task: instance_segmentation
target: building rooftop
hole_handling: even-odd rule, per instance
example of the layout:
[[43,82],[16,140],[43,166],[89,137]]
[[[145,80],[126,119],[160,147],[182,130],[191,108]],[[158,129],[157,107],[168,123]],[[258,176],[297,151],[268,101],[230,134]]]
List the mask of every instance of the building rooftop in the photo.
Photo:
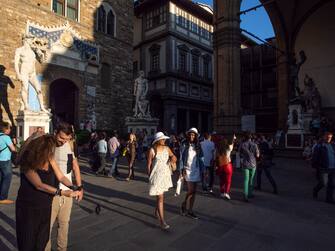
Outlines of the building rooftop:
[[135,11],[135,15],[139,15],[143,12],[150,9],[155,5],[171,2],[193,14],[193,15],[206,22],[210,24],[214,23],[213,22],[213,11],[210,11],[210,9],[208,5],[206,8],[205,4],[201,4],[193,2],[190,0],[163,0],[159,1],[155,0],[138,0],[134,2]]

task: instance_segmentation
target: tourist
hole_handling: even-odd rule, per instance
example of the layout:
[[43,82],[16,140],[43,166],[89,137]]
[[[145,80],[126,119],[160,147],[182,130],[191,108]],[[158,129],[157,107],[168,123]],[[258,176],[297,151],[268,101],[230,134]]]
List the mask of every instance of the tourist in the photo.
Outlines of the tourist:
[[96,145],[96,150],[98,155],[98,159],[99,165],[97,172],[96,170],[96,175],[105,175],[106,173],[106,169],[105,171],[106,165],[106,158],[107,150],[106,133],[104,132],[99,132],[98,135],[98,141]]
[[252,143],[252,136],[250,133],[246,133],[242,142],[239,148],[240,155],[242,160],[241,165],[242,168],[244,173],[244,200],[245,202],[249,202],[249,198],[253,198],[253,185],[257,162],[256,163],[256,158],[259,158],[259,150],[257,146],[253,141]]
[[[62,122],[58,124],[55,133],[56,144],[55,155],[55,160],[61,171],[71,182],[72,180],[72,174],[74,174],[74,178],[76,182],[76,190],[78,190],[78,201],[81,201],[83,197],[83,189],[81,177],[80,168],[77,159],[74,154],[69,143],[72,138],[73,132],[72,127],[69,123]],[[57,250],[64,251],[67,249],[68,239],[68,234],[70,218],[73,203],[73,199],[60,194],[53,198],[52,205],[51,220],[50,229],[50,233],[55,222],[57,223]],[[58,188],[65,191],[69,189],[61,184],[60,184]],[[46,250],[49,251],[51,250],[51,241],[49,241]]]
[[134,133],[130,133],[129,136],[128,140],[126,144],[126,157],[128,161],[128,175],[126,179],[126,181],[130,181],[130,179],[134,179],[134,167],[136,155],[136,150],[137,146],[136,137]]
[[225,139],[219,143],[217,148],[216,155],[216,172],[220,179],[220,189],[221,197],[225,199],[229,200],[231,199],[230,194],[231,183],[233,171],[233,166],[231,160],[231,153],[234,147],[234,140],[236,139],[235,135],[234,135],[231,140]]
[[154,139],[152,143],[152,147],[149,152],[147,162],[147,167],[149,178],[149,196],[156,196],[156,202],[155,215],[158,219],[160,223],[161,228],[165,230],[171,227],[165,222],[164,215],[164,192],[168,192],[169,188],[173,187],[171,176],[171,171],[169,166],[169,162],[175,165],[177,160],[169,147],[165,145],[165,140],[170,138],[166,136],[161,132],[155,133]]
[[335,146],[332,141],[333,135],[331,132],[324,132],[323,139],[314,149],[312,160],[312,166],[317,170],[318,184],[314,187],[313,192],[313,199],[317,199],[319,191],[324,187],[327,186],[326,197],[326,203],[334,203],[333,194],[334,185],[335,165]]
[[303,153],[302,151],[302,156],[304,160],[310,160],[312,156],[312,147],[310,141],[305,141],[304,148]]
[[144,152],[145,156],[148,150],[149,144],[148,136],[148,133],[146,129],[143,129],[142,133],[143,133],[142,145],[143,149],[143,154]]
[[55,137],[51,135],[44,135],[32,140],[29,144],[29,148],[24,152],[20,162],[20,166],[21,172],[20,176],[21,180],[16,202],[16,230],[18,249],[21,251],[44,251],[50,236],[50,228],[52,204],[52,200],[54,195],[70,198],[74,197],[78,198],[79,194],[71,190],[64,190],[56,187],[55,180],[55,176],[61,182],[67,186],[71,187],[72,183],[63,174],[56,163],[54,157],[56,142]]
[[169,146],[170,148],[173,153],[176,157],[178,159],[179,159],[180,149],[180,142],[178,140],[177,136],[173,134],[170,135]]
[[259,165],[257,167],[257,184],[256,189],[261,190],[261,181],[263,170],[265,174],[272,186],[274,194],[278,194],[277,186],[275,181],[271,173],[271,169],[273,152],[268,142],[265,137],[262,134],[261,138],[261,142],[259,143],[260,157]]
[[213,189],[214,175],[214,164],[213,166],[214,156],[215,146],[213,142],[211,140],[211,136],[208,132],[204,133],[204,140],[200,143],[204,158],[204,167],[201,174],[202,182],[202,188],[204,192],[208,191],[212,193],[213,192],[212,187]]
[[198,219],[198,218],[193,211],[193,208],[195,200],[197,184],[201,179],[201,171],[203,167],[204,163],[202,150],[200,145],[198,141],[198,131],[196,128],[192,128],[187,131],[186,141],[183,142],[180,149],[180,154],[179,167],[181,174],[184,178],[187,184],[187,193],[184,201],[181,207],[181,214],[188,216],[194,219]]
[[2,122],[0,125],[0,131],[1,129],[0,136],[0,204],[11,204],[15,202],[13,201],[8,199],[8,195],[12,177],[12,169],[11,156],[12,152],[16,152],[15,146],[14,145],[9,135],[10,135],[11,129],[10,124],[7,122]]
[[112,164],[112,166],[109,172],[108,176],[111,177],[115,176],[114,177],[119,175],[117,164],[118,166],[118,164],[120,153],[120,143],[118,139],[118,135],[115,131],[110,139],[109,138],[108,145],[109,151]]

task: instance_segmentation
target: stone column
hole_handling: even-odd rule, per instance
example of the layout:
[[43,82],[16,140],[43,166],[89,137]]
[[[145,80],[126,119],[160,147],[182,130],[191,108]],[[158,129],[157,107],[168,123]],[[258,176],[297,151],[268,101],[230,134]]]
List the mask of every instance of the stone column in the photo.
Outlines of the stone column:
[[220,133],[230,133],[239,130],[241,126],[240,112],[241,108],[240,101],[241,92],[240,81],[240,49],[241,43],[240,18],[237,14],[240,10],[241,0],[214,0],[214,61],[215,65],[214,74],[214,91],[213,95],[214,103],[214,130]]

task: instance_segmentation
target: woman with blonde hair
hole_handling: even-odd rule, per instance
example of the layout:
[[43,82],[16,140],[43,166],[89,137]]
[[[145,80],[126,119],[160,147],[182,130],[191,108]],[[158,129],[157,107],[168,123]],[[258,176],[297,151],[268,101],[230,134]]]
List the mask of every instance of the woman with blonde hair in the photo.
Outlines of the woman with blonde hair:
[[[24,151],[20,160],[21,177],[21,181],[16,202],[16,228],[18,249],[28,251],[40,251],[44,250],[49,239],[52,201],[53,195],[63,195],[69,197],[77,197],[78,193],[73,185],[61,172],[54,159],[54,155],[56,144],[55,136],[49,135],[44,135],[32,140]],[[72,189],[64,191],[58,188],[57,189],[55,177],[62,183]]]
[[136,141],[136,136],[134,133],[130,133],[129,136],[126,146],[126,155],[128,162],[128,175],[126,179],[126,181],[130,181],[130,179],[134,179],[134,167],[136,155],[137,142]]
[[164,231],[165,230],[171,227],[165,222],[164,215],[164,192],[168,192],[169,188],[173,187],[171,176],[171,172],[169,164],[175,165],[177,160],[169,147],[165,145],[165,141],[170,138],[166,136],[161,132],[157,132],[154,137],[151,149],[149,151],[147,161],[147,167],[149,178],[149,196],[156,196],[156,202],[155,215],[158,219],[161,227]]

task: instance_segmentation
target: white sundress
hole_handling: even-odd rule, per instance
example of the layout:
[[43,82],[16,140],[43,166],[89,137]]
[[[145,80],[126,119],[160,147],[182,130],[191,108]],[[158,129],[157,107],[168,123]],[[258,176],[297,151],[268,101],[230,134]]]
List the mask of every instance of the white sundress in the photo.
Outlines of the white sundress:
[[[161,152],[157,153],[155,157],[153,159],[153,166],[151,174],[149,178],[149,195],[151,196],[155,196],[160,195],[169,190],[169,188],[173,187],[173,185],[171,177],[171,171],[168,164],[169,156],[169,152],[167,147],[165,147],[165,149]],[[154,152],[153,148],[151,151]]]

